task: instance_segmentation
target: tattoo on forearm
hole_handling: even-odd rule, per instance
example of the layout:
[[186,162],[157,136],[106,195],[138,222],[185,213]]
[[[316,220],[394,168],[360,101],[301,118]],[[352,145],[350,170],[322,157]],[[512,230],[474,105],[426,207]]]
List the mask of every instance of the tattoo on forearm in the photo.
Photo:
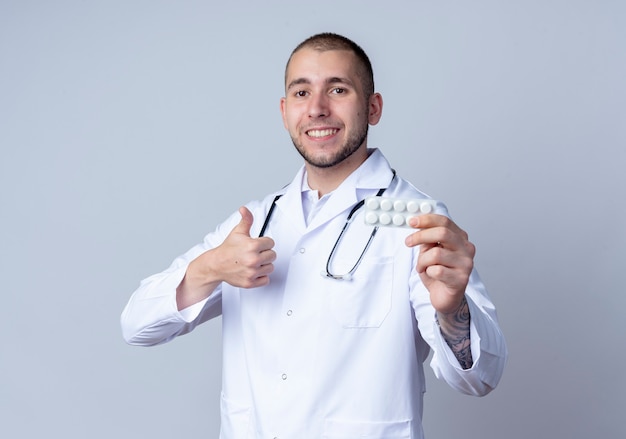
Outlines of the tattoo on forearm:
[[462,367],[465,369],[471,368],[473,364],[473,360],[471,351],[470,334],[470,315],[469,308],[465,296],[456,312],[443,315],[438,313],[438,320],[442,335]]

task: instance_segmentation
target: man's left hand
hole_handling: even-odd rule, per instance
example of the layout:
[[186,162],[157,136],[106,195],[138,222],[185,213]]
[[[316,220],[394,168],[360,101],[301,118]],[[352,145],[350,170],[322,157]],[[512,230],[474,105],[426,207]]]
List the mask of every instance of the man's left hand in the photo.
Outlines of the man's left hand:
[[411,219],[409,225],[418,230],[407,237],[405,242],[407,246],[412,247],[420,245],[420,252],[416,269],[429,292],[432,305],[440,314],[449,314],[458,310],[463,300],[465,291],[473,268],[473,260],[475,253],[475,247],[468,239],[468,234],[446,216],[434,214],[425,214]]

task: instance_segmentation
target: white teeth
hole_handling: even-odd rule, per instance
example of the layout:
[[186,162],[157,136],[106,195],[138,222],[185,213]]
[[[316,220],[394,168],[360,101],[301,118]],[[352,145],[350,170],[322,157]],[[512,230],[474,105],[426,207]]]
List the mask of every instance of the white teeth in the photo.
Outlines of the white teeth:
[[323,130],[311,130],[306,133],[311,137],[321,137],[328,136],[334,134],[339,130],[336,129],[327,129]]

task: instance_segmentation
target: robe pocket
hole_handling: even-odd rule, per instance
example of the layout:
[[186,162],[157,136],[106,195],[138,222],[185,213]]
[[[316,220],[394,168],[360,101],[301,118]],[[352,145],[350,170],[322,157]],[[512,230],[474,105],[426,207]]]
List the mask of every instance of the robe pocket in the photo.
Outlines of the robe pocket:
[[327,419],[324,425],[323,439],[409,439],[411,436],[411,420],[389,422],[363,422],[339,420]]
[[[380,327],[391,310],[393,285],[393,264],[394,258],[392,256],[377,258],[365,258],[354,273],[351,280],[342,280],[328,279],[326,286],[329,295],[330,309],[335,319],[345,328],[373,328]],[[353,260],[345,263],[346,267],[350,263],[354,264]],[[342,265],[342,261],[337,260],[337,265]]]
[[237,439],[246,439],[254,437],[250,434],[250,428],[251,408],[243,404],[227,399],[222,392],[221,399],[221,427],[220,438]]

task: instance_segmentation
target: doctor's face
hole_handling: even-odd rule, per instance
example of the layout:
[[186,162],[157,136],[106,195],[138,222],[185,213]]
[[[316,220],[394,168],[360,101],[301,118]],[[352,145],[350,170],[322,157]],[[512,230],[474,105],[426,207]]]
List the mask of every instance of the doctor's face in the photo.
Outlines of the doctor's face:
[[281,99],[281,110],[284,124],[289,133],[296,148],[308,164],[320,168],[327,168],[337,165],[358,151],[365,154],[368,125],[377,123],[380,118],[382,107],[382,99],[378,93],[366,97],[359,74],[357,58],[352,52],[345,50],[318,51],[310,48],[303,48],[293,54],[286,72],[286,96]]

